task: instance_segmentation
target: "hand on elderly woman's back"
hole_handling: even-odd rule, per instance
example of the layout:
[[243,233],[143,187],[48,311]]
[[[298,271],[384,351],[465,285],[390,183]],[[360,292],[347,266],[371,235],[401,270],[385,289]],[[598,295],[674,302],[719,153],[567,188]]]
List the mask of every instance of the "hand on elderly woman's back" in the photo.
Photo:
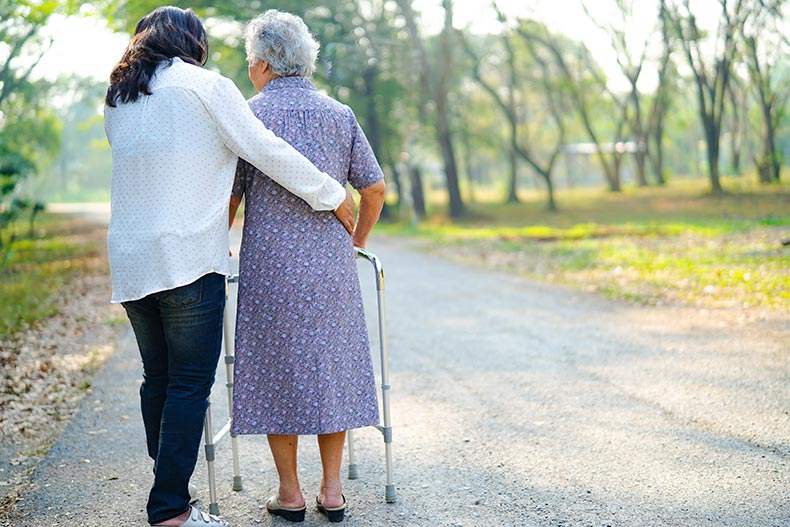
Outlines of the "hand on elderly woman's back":
[[355,225],[354,215],[355,211],[355,202],[352,194],[347,187],[346,190],[346,197],[344,201],[334,212],[335,216],[339,219],[346,229],[349,234],[353,234]]

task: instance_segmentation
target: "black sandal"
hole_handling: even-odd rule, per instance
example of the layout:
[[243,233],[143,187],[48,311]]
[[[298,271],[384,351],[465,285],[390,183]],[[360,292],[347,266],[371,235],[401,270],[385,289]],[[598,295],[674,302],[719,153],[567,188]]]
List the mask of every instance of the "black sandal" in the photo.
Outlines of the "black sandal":
[[344,514],[347,507],[346,499],[345,499],[344,495],[341,495],[343,499],[343,504],[338,507],[325,507],[319,499],[319,497],[316,497],[316,506],[318,511],[326,516],[330,522],[342,522],[344,518]]

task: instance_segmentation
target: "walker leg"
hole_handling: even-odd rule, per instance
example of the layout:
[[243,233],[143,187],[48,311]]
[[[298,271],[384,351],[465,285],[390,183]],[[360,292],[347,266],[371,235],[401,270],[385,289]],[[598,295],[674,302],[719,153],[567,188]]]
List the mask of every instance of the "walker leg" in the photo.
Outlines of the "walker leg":
[[[234,373],[235,352],[232,331],[232,318],[228,316],[226,307],[226,313],[224,317],[224,359],[226,371],[226,383],[229,414],[229,420],[232,421],[233,403]],[[242,479],[240,473],[240,468],[237,436],[231,434],[231,446],[233,466],[233,472],[232,491],[243,491]]]
[[348,430],[347,434],[348,454],[349,463],[348,466],[348,479],[358,479],[359,475],[357,465],[355,459],[355,454],[353,440],[353,430]]
[[207,464],[210,503],[209,504],[209,513],[219,515],[219,511],[216,487],[215,469],[214,465],[215,455],[215,446],[213,443],[213,431],[211,419],[211,405],[210,400],[208,400],[204,426],[205,448],[205,453]]
[[237,436],[231,435],[231,442],[233,461],[233,476],[232,491],[239,491],[243,490],[242,478],[240,474],[239,458],[238,449],[238,440]]
[[396,502],[395,486],[393,481],[392,466],[392,431],[390,409],[390,390],[388,360],[388,352],[386,342],[386,330],[385,319],[386,315],[384,295],[384,288],[383,271],[379,269],[380,280],[377,285],[378,314],[380,346],[381,386],[383,422],[381,429],[383,435],[385,446],[386,479],[385,492],[385,502],[390,503]]
[[[392,429],[390,415],[389,393],[390,389],[389,379],[388,356],[386,335],[384,287],[384,272],[380,261],[376,255],[365,250],[357,247],[356,251],[357,255],[363,257],[372,263],[376,277],[376,281],[378,312],[378,322],[380,349],[382,416],[383,424],[375,426],[383,435],[385,446],[386,470],[385,501],[393,504],[396,500],[395,488],[392,471]],[[351,472],[353,462],[353,450],[351,434],[349,430],[349,478],[352,479]],[[354,477],[356,477],[356,465],[354,464]]]

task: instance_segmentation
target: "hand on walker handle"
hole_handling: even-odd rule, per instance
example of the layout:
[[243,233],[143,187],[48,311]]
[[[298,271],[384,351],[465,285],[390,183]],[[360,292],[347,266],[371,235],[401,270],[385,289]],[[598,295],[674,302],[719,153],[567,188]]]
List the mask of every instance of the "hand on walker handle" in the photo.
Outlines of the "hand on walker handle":
[[354,220],[355,202],[352,194],[346,187],[346,197],[344,201],[334,212],[335,216],[339,219],[350,235],[353,235],[354,229]]

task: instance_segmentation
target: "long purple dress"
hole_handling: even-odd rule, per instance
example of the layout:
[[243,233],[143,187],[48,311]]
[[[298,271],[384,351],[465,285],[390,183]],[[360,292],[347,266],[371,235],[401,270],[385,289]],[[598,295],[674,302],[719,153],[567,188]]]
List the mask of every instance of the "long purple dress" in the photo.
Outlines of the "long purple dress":
[[[238,434],[326,434],[379,423],[377,398],[352,239],[331,212],[315,212],[303,201],[240,159],[232,194],[245,197],[244,229],[240,256],[240,275],[236,333],[235,385],[233,403],[233,433]],[[383,175],[370,146],[351,109],[318,92],[310,80],[299,76],[273,79],[248,103],[257,117],[273,132],[287,141],[321,169],[342,183],[361,189],[382,179]]]

